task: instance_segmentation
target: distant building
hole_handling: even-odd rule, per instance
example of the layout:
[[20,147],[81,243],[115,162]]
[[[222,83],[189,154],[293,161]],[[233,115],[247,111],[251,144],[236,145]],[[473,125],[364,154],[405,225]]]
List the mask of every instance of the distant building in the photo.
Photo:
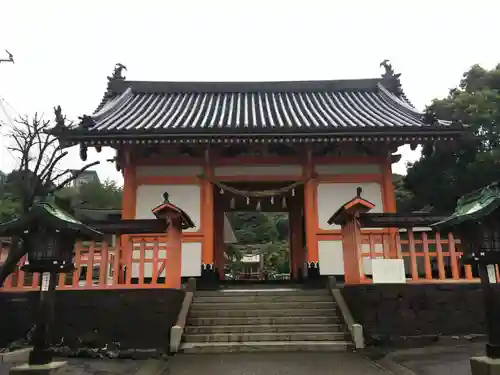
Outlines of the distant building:
[[3,185],[5,182],[7,178],[7,174],[6,174],[1,171],[0,172],[0,185]]
[[75,188],[79,188],[84,184],[95,182],[100,183],[100,180],[98,176],[97,172],[92,170],[84,171],[79,174],[79,170],[72,170],[69,172],[71,172],[73,176],[78,175],[74,180],[73,179],[72,186]]

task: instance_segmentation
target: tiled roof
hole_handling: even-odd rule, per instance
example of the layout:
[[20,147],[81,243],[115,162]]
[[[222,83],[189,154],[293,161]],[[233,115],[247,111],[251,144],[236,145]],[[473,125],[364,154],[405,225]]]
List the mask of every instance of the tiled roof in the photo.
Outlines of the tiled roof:
[[291,133],[335,133],[347,130],[365,131],[376,130],[409,130],[413,128],[447,128],[451,123],[440,121],[432,125],[425,123],[423,113],[411,106],[404,96],[398,97],[383,86],[380,79],[358,80],[283,82],[230,82],[226,83],[206,82],[151,82],[116,80],[110,83],[110,91],[96,113],[86,119],[86,130],[90,133],[152,133],[192,135],[200,134]]

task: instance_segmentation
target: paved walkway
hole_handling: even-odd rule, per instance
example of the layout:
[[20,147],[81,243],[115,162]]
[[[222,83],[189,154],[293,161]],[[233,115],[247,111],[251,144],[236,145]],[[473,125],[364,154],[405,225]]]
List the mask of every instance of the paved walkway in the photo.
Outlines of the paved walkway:
[[260,353],[200,354],[179,354],[169,359],[169,375],[302,375],[306,374],[321,375],[387,375],[388,373],[357,353],[346,352],[332,353],[325,352],[321,353],[309,353]]
[[[140,367],[144,365],[146,361],[135,360],[103,360],[95,359],[97,360],[81,359],[64,359],[68,362],[68,366],[61,370],[57,375],[136,375]],[[12,365],[10,364],[0,364],[0,375],[9,375],[9,370]]]
[[415,374],[420,375],[470,375],[470,356],[480,356],[484,355],[485,343],[471,343],[470,344],[442,347],[432,347],[421,349],[411,349],[394,352],[389,356],[393,362],[400,364],[410,370]]

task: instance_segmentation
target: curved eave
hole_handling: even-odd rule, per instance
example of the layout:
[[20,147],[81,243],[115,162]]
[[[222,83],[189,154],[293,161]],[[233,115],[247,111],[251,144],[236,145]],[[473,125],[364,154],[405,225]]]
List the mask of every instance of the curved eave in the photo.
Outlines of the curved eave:
[[375,132],[351,131],[320,133],[298,133],[276,134],[268,133],[254,134],[205,134],[190,135],[180,134],[163,134],[159,133],[151,134],[144,134],[116,132],[95,134],[87,131],[67,132],[59,138],[66,147],[79,143],[89,146],[107,145],[111,146],[129,144],[223,144],[240,143],[244,144],[253,143],[334,143],[357,142],[373,142],[420,143],[433,140],[442,141],[451,141],[461,136],[462,130],[431,128],[425,129],[406,129],[406,131],[392,132]]

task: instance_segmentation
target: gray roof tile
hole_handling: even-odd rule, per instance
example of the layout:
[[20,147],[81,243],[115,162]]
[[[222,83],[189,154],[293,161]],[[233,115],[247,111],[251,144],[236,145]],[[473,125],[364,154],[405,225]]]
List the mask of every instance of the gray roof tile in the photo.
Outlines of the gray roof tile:
[[[351,128],[364,128],[368,129],[422,127],[429,126],[423,122],[423,114],[406,101],[390,92],[376,80],[353,80],[349,81],[336,81],[225,83],[140,82],[128,81],[112,82],[110,86],[114,92],[91,117],[93,122],[88,131],[93,132],[149,132],[197,134],[208,132],[232,133],[267,132],[325,132]],[[441,121],[437,124],[445,127],[450,126],[449,122]]]

